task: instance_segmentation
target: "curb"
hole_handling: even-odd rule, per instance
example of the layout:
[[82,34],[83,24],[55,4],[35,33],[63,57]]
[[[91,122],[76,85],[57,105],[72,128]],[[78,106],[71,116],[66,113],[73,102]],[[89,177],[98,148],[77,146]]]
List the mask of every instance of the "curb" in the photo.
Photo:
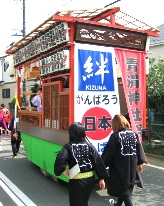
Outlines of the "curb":
[[162,156],[156,155],[149,153],[145,153],[146,157],[152,157],[163,160],[164,162],[164,157]]

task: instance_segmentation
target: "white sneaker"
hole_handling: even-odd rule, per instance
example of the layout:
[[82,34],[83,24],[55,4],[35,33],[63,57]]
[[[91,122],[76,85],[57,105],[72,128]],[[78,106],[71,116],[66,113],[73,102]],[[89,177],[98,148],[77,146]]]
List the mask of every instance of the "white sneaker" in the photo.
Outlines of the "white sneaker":
[[113,200],[115,199],[109,199],[109,202],[111,206],[115,206],[116,204],[117,203]]

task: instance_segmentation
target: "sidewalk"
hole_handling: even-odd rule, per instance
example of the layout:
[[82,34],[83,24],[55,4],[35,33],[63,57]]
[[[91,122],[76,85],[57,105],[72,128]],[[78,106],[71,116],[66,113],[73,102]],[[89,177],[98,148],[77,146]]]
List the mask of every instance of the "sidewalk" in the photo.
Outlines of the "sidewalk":
[[[0,157],[4,157],[5,155],[5,158],[12,158],[13,160],[12,156],[13,158],[13,154],[11,144],[11,137],[9,132],[9,136],[5,135],[1,135],[2,149],[1,151],[0,149]],[[24,149],[24,148],[22,141],[20,145],[19,156],[18,154],[19,158],[21,157],[23,156],[21,155],[26,156]]]
[[1,140],[0,143],[0,154],[2,154],[4,150],[4,149],[8,151],[11,151],[11,155],[12,154],[12,150],[10,142],[11,139],[10,134],[9,132],[9,135],[4,134],[6,135],[2,134],[0,137],[1,137],[0,140]]
[[[9,137],[9,138],[11,137],[3,134],[1,135],[0,136],[0,151],[2,151],[3,140],[5,137]],[[10,134],[9,133],[9,135],[10,135]]]
[[146,153],[146,156],[148,160],[148,163],[154,165],[161,167],[164,167],[164,157],[156,155],[150,154],[151,153]]

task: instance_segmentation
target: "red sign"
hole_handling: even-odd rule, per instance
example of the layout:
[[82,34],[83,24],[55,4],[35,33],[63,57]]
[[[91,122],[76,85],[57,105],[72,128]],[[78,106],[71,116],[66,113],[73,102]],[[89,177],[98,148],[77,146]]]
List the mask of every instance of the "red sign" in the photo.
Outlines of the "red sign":
[[102,108],[98,107],[93,107],[85,112],[82,119],[82,123],[85,127],[87,137],[94,140],[101,140],[107,137],[111,133],[112,129],[111,120],[112,120],[111,116],[108,111]]

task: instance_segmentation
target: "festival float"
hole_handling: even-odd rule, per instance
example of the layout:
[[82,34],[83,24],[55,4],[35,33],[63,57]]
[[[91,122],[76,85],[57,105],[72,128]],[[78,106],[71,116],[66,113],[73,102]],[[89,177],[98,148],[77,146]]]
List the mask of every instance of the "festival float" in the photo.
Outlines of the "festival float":
[[[25,151],[29,160],[48,173],[54,176],[54,164],[57,153],[61,150],[62,146],[69,142],[68,129],[70,124],[76,121],[83,123],[85,127],[87,136],[89,140],[96,148],[101,155],[112,131],[111,124],[111,119],[115,114],[128,112],[133,130],[138,134],[142,142],[142,132],[146,125],[146,59],[150,36],[159,37],[159,30],[148,25],[136,19],[121,11],[119,7],[113,8],[104,8],[85,10],[80,10],[58,11],[7,50],[6,54],[13,55],[14,63],[14,67],[16,71],[17,91],[17,99],[19,103],[22,92],[21,86],[24,79],[35,78],[39,78],[42,86],[42,112],[34,111],[29,105],[25,110],[21,110],[18,105],[17,120],[19,119],[17,126],[21,134]],[[68,182],[67,176],[61,175],[59,178]]]

